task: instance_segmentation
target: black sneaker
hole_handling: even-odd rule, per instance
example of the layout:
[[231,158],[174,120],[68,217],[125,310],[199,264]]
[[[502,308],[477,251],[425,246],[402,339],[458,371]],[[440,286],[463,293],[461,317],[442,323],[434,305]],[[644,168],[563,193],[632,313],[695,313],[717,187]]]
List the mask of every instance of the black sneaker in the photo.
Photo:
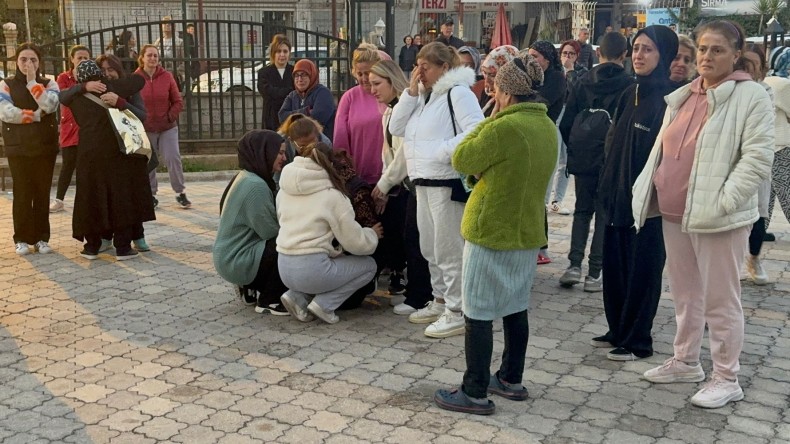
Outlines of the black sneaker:
[[405,280],[403,274],[397,272],[393,272],[390,276],[390,282],[389,286],[388,291],[390,295],[397,295],[404,294],[406,290]]
[[236,294],[241,300],[245,305],[257,305],[257,291],[234,285],[234,290]]
[[154,196],[153,199],[153,208],[155,209],[157,208],[159,203],[158,199]]
[[590,343],[593,347],[600,348],[615,348],[608,336],[604,335],[592,338]]
[[255,311],[258,313],[269,313],[275,316],[288,316],[290,315],[286,308],[280,303],[276,303],[274,304],[270,304],[264,307],[260,306],[256,306]]
[[176,198],[177,203],[181,206],[181,208],[187,209],[191,207],[191,203],[187,198],[185,194],[186,193],[180,193]]
[[80,251],[80,255],[84,258],[90,260],[96,260],[98,257],[98,251],[92,251],[87,249],[89,248],[85,247],[84,247],[82,251]]
[[775,242],[776,240],[775,234],[767,232],[764,234],[763,241],[766,242]]
[[633,361],[641,359],[626,349],[621,347],[619,347],[614,349],[607,353],[607,358],[614,361]]
[[125,248],[116,250],[116,259],[119,261],[123,261],[127,260],[132,259],[138,256],[140,254],[136,250],[130,247]]

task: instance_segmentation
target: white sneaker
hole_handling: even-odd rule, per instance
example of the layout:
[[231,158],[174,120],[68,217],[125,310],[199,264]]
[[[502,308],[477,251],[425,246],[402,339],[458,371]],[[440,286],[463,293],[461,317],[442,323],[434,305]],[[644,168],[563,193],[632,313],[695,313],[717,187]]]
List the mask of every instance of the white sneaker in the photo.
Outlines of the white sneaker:
[[335,324],[339,322],[340,318],[336,315],[334,311],[328,312],[321,308],[315,301],[311,301],[306,308],[317,317],[326,322],[330,324]]
[[746,271],[748,279],[753,281],[755,285],[766,285],[770,283],[770,280],[768,275],[761,263],[759,256],[748,255],[746,262]]
[[48,254],[53,252],[53,250],[48,244],[48,243],[42,240],[43,241],[38,241],[34,246],[35,250],[42,254]]
[[436,338],[444,338],[457,335],[463,335],[465,332],[465,320],[462,312],[453,312],[448,309],[446,309],[436,322],[433,323],[426,328],[424,334],[429,337]]
[[666,360],[663,365],[654,368],[644,372],[643,377],[650,382],[659,383],[696,382],[702,382],[705,378],[705,374],[699,362],[694,366],[689,365],[672,357]]
[[394,307],[403,304],[403,303],[406,299],[406,297],[402,295],[392,295],[389,300],[390,306]]
[[30,253],[30,245],[24,242],[18,242],[20,243],[16,243],[15,250],[16,254],[21,255],[26,255]]
[[562,206],[561,207],[558,212],[558,214],[563,215],[569,215],[571,214],[571,210],[566,207]]
[[[303,306],[297,301],[298,297],[294,296],[289,292],[285,292],[280,299],[282,304],[290,314],[302,322],[311,322],[315,317]],[[306,301],[300,301],[303,303]]]
[[445,305],[431,300],[424,308],[420,309],[409,315],[409,322],[417,324],[426,324],[435,322],[445,310]]
[[417,311],[416,309],[409,305],[404,303],[400,303],[393,308],[393,312],[397,315],[410,315],[416,312]]
[[719,375],[714,374],[701,390],[696,393],[691,399],[691,404],[705,408],[720,408],[732,401],[737,401],[742,400],[744,396],[741,388],[738,383],[737,379],[734,381],[727,380]]
[[53,199],[50,204],[49,208],[49,212],[52,213],[61,212],[59,211],[64,211],[64,204],[62,200],[58,199]]

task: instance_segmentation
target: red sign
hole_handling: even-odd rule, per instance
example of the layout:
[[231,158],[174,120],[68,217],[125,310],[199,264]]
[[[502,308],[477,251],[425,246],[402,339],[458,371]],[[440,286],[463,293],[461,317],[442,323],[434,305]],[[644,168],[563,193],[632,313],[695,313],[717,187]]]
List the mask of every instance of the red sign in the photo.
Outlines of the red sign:
[[422,10],[442,10],[446,9],[447,5],[446,0],[422,0]]
[[247,33],[247,43],[250,44],[257,44],[258,37],[257,34],[257,30],[248,30]]

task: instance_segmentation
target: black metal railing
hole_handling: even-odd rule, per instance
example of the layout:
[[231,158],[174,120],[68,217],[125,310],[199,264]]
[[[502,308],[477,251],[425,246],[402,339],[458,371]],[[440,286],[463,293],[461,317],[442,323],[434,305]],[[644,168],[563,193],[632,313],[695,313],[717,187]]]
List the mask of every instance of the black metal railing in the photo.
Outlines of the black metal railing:
[[[284,33],[292,43],[292,62],[302,58],[312,59],[319,68],[320,82],[332,90],[337,98],[350,86],[348,42],[322,33],[291,27],[281,23],[215,20],[214,19],[158,21],[120,25],[70,36],[65,39],[41,45],[43,53],[42,68],[45,74],[53,78],[70,67],[68,49],[77,44],[86,46],[94,57],[104,53],[117,52],[131,72],[136,65],[136,60],[127,56],[116,40],[123,32],[131,32],[135,39],[137,52],[145,44],[158,44],[163,66],[178,76],[184,102],[184,109],[179,122],[182,143],[225,142],[238,139],[248,130],[260,127],[262,119],[262,98],[257,90],[257,71],[268,63],[268,46],[273,34]],[[171,34],[183,41],[183,52],[165,53],[164,28],[170,26]],[[0,70],[10,76],[13,60],[0,60]],[[191,38],[186,36],[186,23],[194,24],[195,28]]]

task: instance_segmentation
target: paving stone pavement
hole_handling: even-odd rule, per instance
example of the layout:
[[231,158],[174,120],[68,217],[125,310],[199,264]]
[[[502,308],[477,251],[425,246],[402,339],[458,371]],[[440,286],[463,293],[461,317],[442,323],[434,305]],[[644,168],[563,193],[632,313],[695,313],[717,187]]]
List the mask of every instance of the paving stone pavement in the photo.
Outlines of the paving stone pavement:
[[[476,442],[515,443],[790,443],[790,226],[778,212],[771,226],[779,241],[765,244],[766,266],[776,283],[765,287],[743,286],[747,330],[740,377],[746,399],[717,410],[702,410],[688,403],[699,384],[654,385],[640,379],[640,373],[669,357],[675,326],[672,304],[665,292],[654,325],[656,355],[644,361],[621,363],[606,360],[605,351],[587,345],[590,338],[606,331],[600,295],[559,288],[556,281],[566,266],[572,216],[550,216],[552,264],[539,267],[533,291],[530,315],[531,329],[525,376],[531,399],[521,403],[495,398],[497,413],[489,418],[445,412],[434,406],[431,395],[438,388],[459,383],[465,366],[462,336],[437,341],[424,337],[421,327],[393,314],[385,296],[372,297],[358,310],[341,313],[342,322],[332,325],[257,314],[236,299],[231,289],[213,270],[211,252],[218,216],[218,201],[226,182],[187,182],[192,210],[178,209],[172,197],[161,193],[157,222],[146,224],[146,237],[153,250],[132,261],[118,262],[109,253],[92,262],[78,256],[80,245],[70,237],[72,189],[67,197],[67,212],[51,215],[54,254],[17,257],[12,248],[11,196],[0,196],[0,237],[6,241],[0,252],[0,437],[2,443],[312,443],[453,443]],[[495,323],[495,367],[502,349],[501,323]],[[707,373],[711,366],[706,341],[702,360]]]

